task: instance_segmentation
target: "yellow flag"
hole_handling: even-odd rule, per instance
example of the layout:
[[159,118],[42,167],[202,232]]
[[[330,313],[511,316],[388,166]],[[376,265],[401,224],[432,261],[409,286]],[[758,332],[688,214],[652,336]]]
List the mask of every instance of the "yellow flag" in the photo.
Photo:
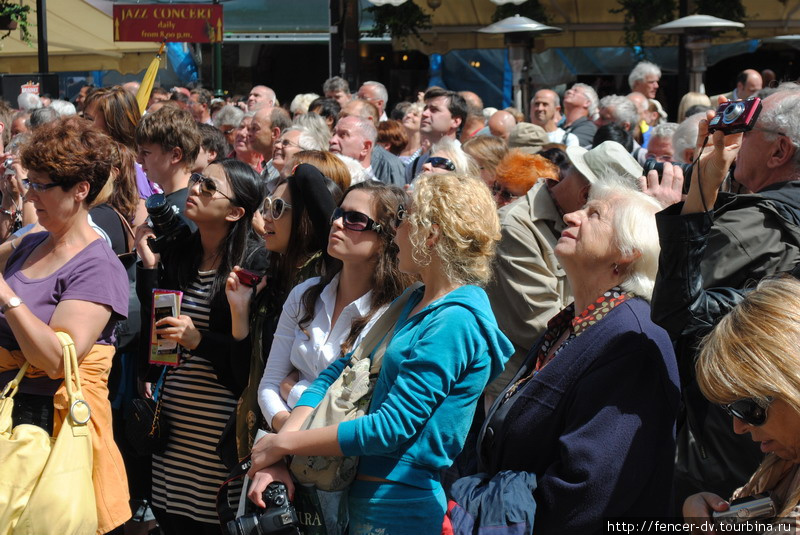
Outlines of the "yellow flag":
[[157,74],[160,62],[166,43],[163,41],[156,56],[152,61],[147,70],[142,81],[136,97],[140,113],[144,115]]

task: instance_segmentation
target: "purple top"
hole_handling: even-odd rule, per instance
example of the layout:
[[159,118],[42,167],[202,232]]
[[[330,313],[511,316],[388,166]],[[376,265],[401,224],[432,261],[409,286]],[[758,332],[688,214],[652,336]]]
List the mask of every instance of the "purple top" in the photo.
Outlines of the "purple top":
[[153,194],[160,192],[153,183],[149,181],[140,164],[136,161],[135,166],[137,187],[140,199],[146,199]]
[[[59,301],[72,299],[87,301],[110,306],[113,314],[97,340],[98,344],[108,345],[114,342],[114,327],[118,321],[128,316],[129,282],[123,266],[104,239],[94,240],[51,275],[40,279],[29,279],[20,270],[32,251],[48,237],[47,231],[26,235],[7,261],[4,277],[9,286],[35,316],[48,325]],[[52,396],[63,382],[45,377],[25,378],[20,385],[20,392]],[[20,349],[4,315],[0,313],[0,346],[10,350]],[[16,375],[16,369],[0,373],[0,385],[4,385]]]
[[[56,307],[63,300],[82,300],[109,306],[112,310],[111,317],[96,343],[108,345],[114,342],[113,332],[116,322],[127,317],[129,294],[129,283],[124,267],[104,240],[100,239],[93,241],[51,275],[40,279],[29,279],[20,270],[32,251],[48,237],[49,233],[41,232],[25,236],[7,262],[4,277],[9,286],[35,316],[48,325]],[[10,350],[18,349],[19,345],[4,316],[0,313],[0,346]]]

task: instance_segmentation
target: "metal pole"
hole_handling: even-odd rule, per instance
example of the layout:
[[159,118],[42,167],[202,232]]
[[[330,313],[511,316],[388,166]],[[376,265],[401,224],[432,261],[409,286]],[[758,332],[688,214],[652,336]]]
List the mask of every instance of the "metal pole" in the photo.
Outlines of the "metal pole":
[[[212,44],[212,82],[215,96],[220,97],[225,96],[222,87],[222,38],[222,34],[217,35],[217,41]],[[220,0],[214,0],[213,4],[218,5]]]
[[37,8],[37,31],[38,57],[39,73],[45,73],[49,72],[47,35],[46,22],[46,0],[37,0],[36,4]]

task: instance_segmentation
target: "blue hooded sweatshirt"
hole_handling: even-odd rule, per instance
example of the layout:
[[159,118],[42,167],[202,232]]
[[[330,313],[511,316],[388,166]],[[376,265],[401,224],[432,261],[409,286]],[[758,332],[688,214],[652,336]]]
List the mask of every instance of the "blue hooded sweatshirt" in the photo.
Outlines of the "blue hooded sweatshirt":
[[[395,327],[394,335],[386,350],[368,414],[361,418],[339,424],[338,443],[346,456],[360,456],[359,473],[398,482],[425,489],[433,489],[439,485],[439,470],[450,466],[461,450],[472,421],[478,399],[487,383],[499,375],[514,349],[511,343],[499,330],[486,294],[477,286],[465,285],[429,305],[409,319],[408,314],[422,299],[424,287],[414,290]],[[349,361],[349,355],[333,363],[306,391],[297,406],[316,406]]]

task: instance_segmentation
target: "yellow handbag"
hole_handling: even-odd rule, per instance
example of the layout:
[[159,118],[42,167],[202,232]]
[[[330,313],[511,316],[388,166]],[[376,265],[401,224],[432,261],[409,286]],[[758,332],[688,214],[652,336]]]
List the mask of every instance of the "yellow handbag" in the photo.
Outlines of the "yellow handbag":
[[12,428],[13,398],[29,365],[25,364],[14,379],[0,392],[0,535],[93,535],[97,529],[97,516],[92,474],[92,443],[89,427],[90,409],[82,394],[77,358],[73,341],[67,333],[56,332],[63,349],[65,386],[69,397],[70,408],[57,437],[50,437],[44,429],[34,425],[22,424]]

